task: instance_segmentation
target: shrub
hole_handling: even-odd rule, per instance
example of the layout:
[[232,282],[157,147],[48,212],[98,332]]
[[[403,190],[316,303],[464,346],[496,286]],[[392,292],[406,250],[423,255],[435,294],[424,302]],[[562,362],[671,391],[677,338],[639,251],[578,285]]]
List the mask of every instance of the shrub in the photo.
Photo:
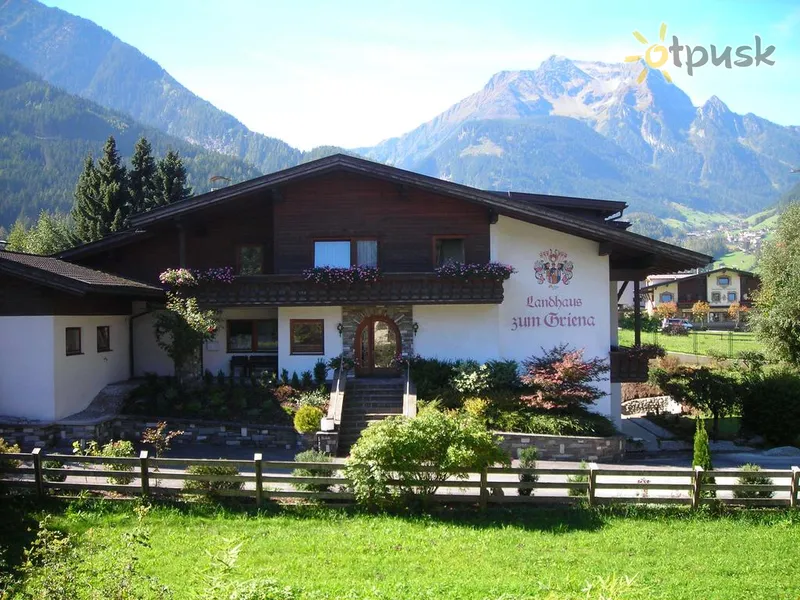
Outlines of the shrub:
[[490,373],[488,365],[484,364],[479,365],[476,361],[469,360],[457,363],[454,376],[451,383],[454,389],[463,394],[472,395],[478,395],[488,390],[490,386]]
[[[521,450],[519,454],[519,467],[529,469],[535,469],[538,457],[538,449],[534,446],[530,446]],[[535,484],[539,478],[539,474],[519,474],[519,482]],[[518,488],[518,495],[525,496],[530,496],[533,492],[534,486],[532,485],[529,487],[522,487]]]
[[[297,462],[309,462],[328,463],[332,462],[331,456],[323,452],[315,450],[308,450],[297,454],[293,459]],[[303,477],[332,477],[334,472],[332,469],[313,469],[297,468],[292,471],[292,476]],[[293,483],[294,487],[299,490],[304,491],[325,492],[329,491],[331,486],[327,484],[299,483]]]
[[[243,481],[221,481],[197,479],[193,479],[184,481],[183,489],[187,491],[203,491],[212,494],[219,491],[226,490],[241,490],[243,486]],[[209,476],[235,476],[239,475],[238,469],[233,466],[221,466],[205,464],[191,465],[187,470],[188,474]]]
[[[410,419],[401,416],[391,417],[368,426],[351,450],[346,469],[346,475],[351,482],[358,502],[369,505],[389,504],[400,500],[433,494],[453,470],[462,469],[479,470],[496,463],[509,464],[509,457],[499,446],[495,437],[474,419],[462,414],[442,413],[430,407],[419,412],[417,417]],[[420,467],[435,467],[433,472],[420,471]],[[454,477],[465,478],[467,475],[455,473]],[[391,486],[389,479],[397,480]]]
[[[113,440],[103,446],[99,454],[104,457],[134,457],[134,449],[132,443],[126,440],[121,440],[115,441]],[[129,463],[112,462],[104,463],[104,468],[112,470],[129,472],[134,470],[134,465]],[[134,476],[109,476],[108,482],[123,485],[129,484],[134,480]]]
[[301,377],[301,388],[304,390],[309,390],[313,387],[314,383],[312,372],[307,370],[302,372]]
[[491,360],[486,363],[489,371],[489,389],[497,391],[506,390],[512,390],[520,387],[519,374],[519,365],[517,361],[511,360],[502,361],[496,360]]
[[317,386],[320,386],[324,384],[327,378],[328,370],[328,366],[324,360],[320,359],[315,364],[313,372],[314,380]]
[[[2,438],[0,438],[0,454],[15,453],[20,453],[21,451],[19,444],[9,444]],[[21,461],[9,459],[0,459],[0,469],[9,469],[18,467]]]
[[[43,476],[44,480],[50,482],[64,482],[68,476],[63,471],[57,474],[49,474],[45,473]],[[61,462],[52,460],[44,460],[42,463],[42,469],[63,469],[63,465]]]
[[319,430],[321,421],[324,415],[321,409],[310,405],[304,405],[299,407],[294,417],[294,426],[297,432],[303,434],[315,432]]
[[297,597],[290,586],[280,586],[274,579],[258,579],[235,584],[226,600],[293,600]]
[[[571,483],[588,483],[589,479],[588,473],[586,474],[571,475],[567,477],[567,481]],[[588,497],[588,489],[570,488],[568,491],[568,495],[572,497]],[[588,465],[585,461],[581,461],[579,468],[588,471]]]
[[298,372],[293,372],[290,381],[291,388],[292,387],[296,389],[300,389],[301,388],[301,384],[300,379],[297,373]]
[[427,401],[433,400],[444,391],[450,389],[450,384],[451,380],[455,374],[455,363],[451,361],[447,361],[436,359],[416,358],[411,361],[411,374],[417,390],[417,398]]
[[604,416],[586,411],[581,411],[580,413],[570,414],[548,413],[536,413],[529,415],[524,433],[548,435],[577,435],[607,437],[615,435],[617,431],[613,423]]
[[465,412],[475,418],[481,420],[485,420],[489,409],[490,404],[488,400],[484,398],[474,397],[465,400],[463,407]]
[[310,406],[314,406],[321,409],[326,409],[331,397],[324,387],[321,388],[303,393],[299,396],[298,403],[299,406],[309,405]]
[[289,371],[285,368],[281,370],[281,375],[280,380],[282,384],[287,386],[290,384],[290,380],[288,372]]
[[274,394],[275,398],[279,403],[283,403],[291,400],[296,397],[298,393],[296,389],[288,385],[280,385],[275,389]]
[[644,382],[644,383],[621,383],[622,393],[622,402],[635,399],[661,396],[665,395],[662,389],[653,383]]
[[[711,459],[709,440],[704,421],[702,418],[696,418],[696,427],[693,448],[693,458],[692,467],[700,467],[705,471],[709,471],[713,470],[713,465]],[[717,497],[714,490],[703,491],[703,497]],[[715,483],[714,478],[705,477],[704,480],[709,483]]]
[[800,375],[793,370],[782,369],[753,377],[742,386],[744,391],[742,405],[742,429],[761,435],[773,445],[793,445],[797,442],[800,429]]
[[[773,485],[774,483],[771,478],[756,474],[762,469],[758,465],[749,463],[741,466],[740,470],[754,473],[739,477],[736,484],[743,485]],[[764,498],[768,499],[774,497],[774,492],[769,490],[735,490],[733,493],[734,498]]]

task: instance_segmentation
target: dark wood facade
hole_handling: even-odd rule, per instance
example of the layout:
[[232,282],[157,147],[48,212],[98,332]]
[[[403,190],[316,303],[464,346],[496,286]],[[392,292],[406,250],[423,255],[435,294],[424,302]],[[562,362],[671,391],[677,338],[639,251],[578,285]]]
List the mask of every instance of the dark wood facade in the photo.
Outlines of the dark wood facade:
[[87,315],[131,315],[131,299],[125,297],[101,294],[77,295],[22,280],[9,275],[0,274],[0,316]]

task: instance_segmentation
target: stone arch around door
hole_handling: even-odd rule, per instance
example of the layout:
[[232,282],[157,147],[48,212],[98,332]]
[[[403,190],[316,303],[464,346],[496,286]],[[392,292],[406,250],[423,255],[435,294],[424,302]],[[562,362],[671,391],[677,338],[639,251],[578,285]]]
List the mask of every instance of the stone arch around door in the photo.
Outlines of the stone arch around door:
[[400,335],[401,352],[406,355],[413,355],[413,314],[411,305],[399,305],[397,306],[343,306],[342,311],[342,340],[343,352],[348,356],[353,357],[357,329],[364,320],[370,317],[381,317],[390,320],[395,324]]

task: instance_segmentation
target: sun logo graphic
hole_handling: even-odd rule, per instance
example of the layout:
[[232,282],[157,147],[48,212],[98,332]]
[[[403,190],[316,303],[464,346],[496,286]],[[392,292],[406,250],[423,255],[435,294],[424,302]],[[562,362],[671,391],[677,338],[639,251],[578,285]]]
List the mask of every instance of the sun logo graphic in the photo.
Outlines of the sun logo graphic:
[[[634,31],[632,35],[642,44],[648,46],[643,55],[633,55],[625,57],[625,62],[637,62],[643,59],[646,65],[642,70],[637,79],[637,83],[641,83],[646,79],[648,70],[660,70],[665,79],[672,84],[672,79],[665,69],[661,69],[667,62],[670,56],[668,48],[661,43],[650,44],[647,39],[638,31]],[[666,35],[667,27],[666,23],[662,23],[659,32],[659,41],[664,43]]]

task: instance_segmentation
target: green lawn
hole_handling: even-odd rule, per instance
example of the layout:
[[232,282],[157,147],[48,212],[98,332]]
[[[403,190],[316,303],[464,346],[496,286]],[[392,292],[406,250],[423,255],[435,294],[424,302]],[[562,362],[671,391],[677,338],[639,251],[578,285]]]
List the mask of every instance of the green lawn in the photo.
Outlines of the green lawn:
[[[224,584],[265,576],[294,588],[294,599],[451,599],[500,600],[543,599],[673,600],[707,598],[719,600],[796,598],[800,591],[800,512],[758,510],[730,512],[725,517],[679,509],[660,510],[630,507],[624,510],[563,508],[493,509],[484,514],[464,509],[425,516],[395,516],[369,515],[346,509],[304,509],[296,508],[273,509],[261,514],[208,509],[156,508],[142,521],[151,532],[149,546],[139,550],[138,570],[172,589],[175,599],[229,597],[209,594],[208,576],[224,573]],[[53,518],[52,525],[75,535],[82,562],[67,576],[77,577],[88,598],[91,584],[101,580],[104,574],[125,572],[120,562],[123,536],[134,531],[136,519],[128,507],[110,509],[85,504]],[[228,571],[216,558],[225,558],[239,544],[238,558]],[[4,531],[4,540],[17,540],[26,525],[18,523],[19,531]]]
[[[662,334],[658,332],[642,332],[642,343],[655,343],[664,347],[667,351],[703,355],[708,354],[708,350],[725,353],[730,356],[732,351],[734,358],[740,351],[759,351],[763,352],[763,348],[752,333],[709,331],[697,331],[685,336],[671,336]],[[634,331],[630,329],[619,329],[619,344],[623,346],[632,346],[634,342]]]
[[751,271],[755,265],[756,259],[755,254],[750,253],[746,253],[742,251],[736,251],[722,256],[719,260],[714,263],[714,268],[728,267],[747,271]]

